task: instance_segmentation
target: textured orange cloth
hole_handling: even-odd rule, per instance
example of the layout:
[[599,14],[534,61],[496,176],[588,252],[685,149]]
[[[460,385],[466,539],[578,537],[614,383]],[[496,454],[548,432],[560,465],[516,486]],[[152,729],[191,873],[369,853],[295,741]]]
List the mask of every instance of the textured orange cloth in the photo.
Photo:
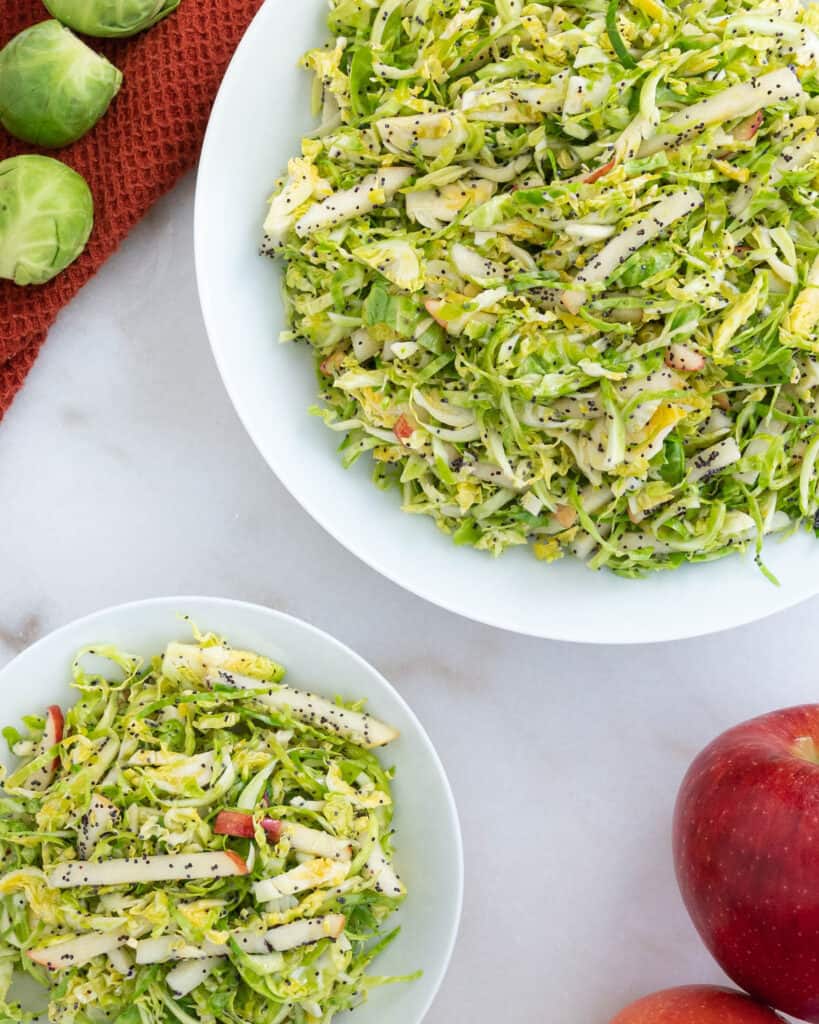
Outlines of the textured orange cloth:
[[[262,0],[183,0],[176,12],[148,31],[127,40],[87,40],[124,73],[123,85],[108,112],[87,136],[62,150],[47,151],[79,171],[91,185],[95,204],[95,226],[86,250],[72,266],[46,285],[21,287],[0,280],[0,419],[4,414],[32,365],[50,327],[60,310],[115,250],[148,208],[196,162],[213,99],[231,56]],[[21,29],[49,17],[40,0],[0,0],[0,48]],[[0,160],[36,149],[11,138],[0,126]]]

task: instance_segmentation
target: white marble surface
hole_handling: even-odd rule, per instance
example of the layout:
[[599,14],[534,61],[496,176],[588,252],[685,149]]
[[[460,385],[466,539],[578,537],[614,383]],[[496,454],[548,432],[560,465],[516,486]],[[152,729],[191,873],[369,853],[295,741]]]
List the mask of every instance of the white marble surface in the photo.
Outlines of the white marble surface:
[[749,628],[701,640],[656,647],[587,648],[523,639],[468,622],[415,599],[360,564],[310,521],[266,468],[245,435],[220,386],[198,311],[191,252],[192,180],[188,180],[156,208],[119,253],[60,318],[30,379],[0,428],[0,665],[28,643],[66,621],[108,604],[165,593],[212,593],[269,604],[309,620],[347,642],[387,675],[415,708],[440,750],[455,790],[465,837],[467,890],[460,939],[451,969],[427,1024],[457,1021],[568,1024],[603,1024],[627,1000],[659,986],[720,979],[689,924],[677,896],[669,851],[669,824],[675,791],[690,757],[717,732],[743,718],[781,705],[818,699],[819,600]]

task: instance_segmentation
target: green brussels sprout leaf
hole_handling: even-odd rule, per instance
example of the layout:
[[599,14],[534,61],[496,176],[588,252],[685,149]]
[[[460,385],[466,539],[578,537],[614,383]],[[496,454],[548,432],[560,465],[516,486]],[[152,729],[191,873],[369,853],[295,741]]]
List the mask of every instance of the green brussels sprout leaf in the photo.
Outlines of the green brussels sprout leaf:
[[128,37],[150,27],[171,13],[179,6],[180,0],[44,0],[46,7],[53,16],[71,28],[86,35],[97,37]]
[[0,161],[0,278],[7,278],[20,285],[39,284],[47,282],[75,260],[84,249],[93,225],[93,199],[89,188],[83,177],[63,163],[48,157],[36,155],[23,155]]
[[105,112],[121,86],[122,74],[114,65],[96,53],[57,21],[51,20],[34,25],[15,36],[0,52],[0,121],[10,133],[20,139],[45,147],[60,147],[72,143],[88,132]]
[[660,475],[664,481],[675,486],[684,480],[686,471],[685,452],[682,440],[677,433],[673,432],[665,439],[663,447],[663,460],[660,470]]

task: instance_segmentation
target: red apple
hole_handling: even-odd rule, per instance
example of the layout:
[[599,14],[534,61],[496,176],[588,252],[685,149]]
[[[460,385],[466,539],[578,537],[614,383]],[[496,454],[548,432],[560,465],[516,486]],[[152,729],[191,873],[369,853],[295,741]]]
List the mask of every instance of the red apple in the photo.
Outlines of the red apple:
[[52,705],[47,709],[45,731],[45,738],[51,745],[55,745],[62,740],[64,727],[64,718],[62,710],[59,705]]
[[215,834],[246,838],[252,838],[254,834],[254,825],[252,815],[244,812],[220,811],[214,821],[213,830]]
[[733,131],[733,138],[740,141],[746,141],[752,139],[764,122],[764,110],[760,110],[743,120]]
[[447,322],[439,318],[440,309],[444,304],[444,300],[440,298],[429,298],[424,301],[424,306],[431,317],[441,326],[445,328],[447,327]]
[[727,989],[705,986],[691,986],[670,989],[652,994],[632,1004],[617,1015],[610,1024],[783,1024],[782,1018],[769,1009],[741,994]]
[[720,965],[736,983],[760,1001],[814,1024],[819,1024],[819,750],[819,704],[777,711],[737,726],[716,739],[695,759],[682,785],[676,805],[674,828],[674,856],[680,890],[697,930]]
[[[254,824],[252,814],[236,811],[220,811],[215,819],[213,829],[215,834],[225,835],[242,838],[252,838],[254,834]],[[277,842],[281,836],[283,822],[267,817],[261,820],[261,825],[270,841]]]
[[[43,742],[44,749],[49,749],[60,743],[63,737],[64,725],[64,715],[59,705],[52,705],[47,710]],[[55,757],[52,762],[51,767],[52,776],[56,771],[59,763],[59,758]]]
[[[40,756],[59,744],[63,738],[64,724],[64,718],[61,708],[55,704],[47,709],[45,720],[44,733],[35,752],[35,757]],[[50,763],[41,767],[27,780],[27,784],[30,789],[39,791],[48,787],[53,779],[59,764],[59,757],[54,757]]]
[[615,165],[615,159],[611,159],[606,163],[601,166],[582,179],[584,183],[594,183],[613,169]]
[[393,431],[397,439],[403,443],[403,442],[413,435],[414,429],[408,420],[406,416],[402,414],[398,418],[393,428]]
[[266,817],[261,820],[261,825],[269,841],[275,843],[280,839],[283,829],[283,822],[277,819]]
[[700,353],[684,344],[675,343],[669,346],[665,358],[666,365],[681,372],[696,372],[705,368],[705,359]]

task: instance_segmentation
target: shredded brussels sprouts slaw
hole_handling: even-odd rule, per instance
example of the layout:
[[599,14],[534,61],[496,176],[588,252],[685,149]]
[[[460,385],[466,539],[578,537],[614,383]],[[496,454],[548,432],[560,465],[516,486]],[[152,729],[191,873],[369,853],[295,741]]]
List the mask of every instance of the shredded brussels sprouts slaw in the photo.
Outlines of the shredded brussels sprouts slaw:
[[527,543],[547,562],[569,553],[628,576],[719,557],[805,524],[817,529],[819,349],[819,5],[789,0],[573,0],[553,6],[512,0],[330,0],[333,44],[306,54],[303,64],[315,74],[314,103],[323,120],[275,191],[265,223],[263,251],[285,260],[285,297],[291,328],[283,338],[308,340],[316,352],[326,425],[341,434],[345,465],[370,451],[378,484],[400,487],[405,511],[430,515],[457,542],[496,553]]
[[[390,776],[373,752],[398,734],[356,706],[333,701],[283,685],[284,667],[258,654],[231,649],[213,635],[192,644],[172,644],[146,667],[136,658],[104,645],[78,652],[72,672],[79,699],[64,715],[59,707],[25,719],[26,733],[8,727],[3,734],[22,763],[4,778],[0,809],[0,1021],[31,1020],[33,1015],[9,1001],[13,973],[24,970],[49,989],[49,1019],[67,1024],[165,1024],[170,1021],[239,1024],[328,1024],[339,1012],[359,1006],[373,987],[399,979],[366,974],[372,961],[398,933],[381,927],[407,894],[392,865]],[[87,670],[87,654],[105,657],[122,671],[119,683]]]

